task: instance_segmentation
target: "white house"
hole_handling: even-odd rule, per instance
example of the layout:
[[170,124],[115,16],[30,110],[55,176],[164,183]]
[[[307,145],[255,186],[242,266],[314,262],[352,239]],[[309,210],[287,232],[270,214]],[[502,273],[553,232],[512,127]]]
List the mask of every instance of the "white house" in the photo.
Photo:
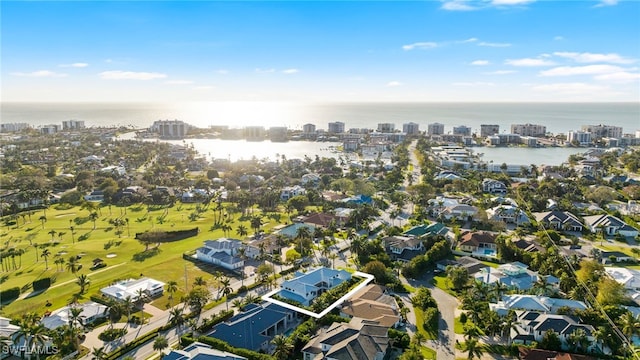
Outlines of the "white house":
[[506,194],[507,192],[507,186],[502,182],[497,180],[486,178],[482,181],[482,188],[483,192],[493,194]]
[[[74,306],[83,310],[80,314],[79,321],[81,325],[85,326],[92,323],[98,319],[107,317],[107,306],[93,302],[89,302]],[[42,318],[41,323],[47,328],[52,330],[65,325],[69,325],[71,318],[71,310],[72,306],[66,306],[56,310]]]
[[520,225],[529,223],[530,221],[525,212],[519,208],[515,206],[511,205],[501,205],[487,210],[487,214],[489,218],[494,220],[501,221],[507,224],[513,224]]
[[306,189],[298,185],[287,187],[282,188],[280,196],[281,201],[286,201],[293,197],[306,194]]
[[196,254],[197,259],[231,270],[239,269],[244,266],[244,261],[238,255],[238,249],[242,247],[243,243],[239,240],[233,239],[221,238],[216,240],[209,240],[205,241],[204,246],[197,249]]
[[116,300],[122,301],[129,297],[134,301],[140,300],[140,293],[142,292],[146,296],[151,298],[161,296],[163,293],[165,283],[159,281],[151,278],[144,277],[136,280],[132,279],[121,281],[100,290],[101,293]]
[[585,223],[593,233],[603,231],[606,236],[620,235],[627,237],[634,237],[638,236],[638,230],[630,226],[620,219],[614,216],[606,214],[596,215],[584,217]]
[[306,273],[296,272],[293,279],[284,281],[281,285],[281,290],[278,295],[287,299],[294,300],[306,306],[310,305],[311,301],[324,292],[337,286],[346,281],[351,280],[351,274],[344,270],[336,270],[324,267],[320,267]]

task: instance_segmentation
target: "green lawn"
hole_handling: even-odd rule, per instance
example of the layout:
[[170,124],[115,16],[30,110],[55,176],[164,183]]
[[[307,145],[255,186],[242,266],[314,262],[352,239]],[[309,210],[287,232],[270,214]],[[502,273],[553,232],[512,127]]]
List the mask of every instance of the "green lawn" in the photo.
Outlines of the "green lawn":
[[[24,255],[13,258],[18,268],[14,271],[11,257],[4,259],[5,270],[0,275],[2,289],[28,286],[35,280],[50,276],[56,280],[49,289],[42,293],[4,305],[0,311],[3,316],[14,317],[32,310],[42,314],[48,309],[56,309],[67,304],[75,298],[81,301],[89,300],[89,294],[97,294],[101,288],[116,280],[147,276],[166,282],[173,280],[179,283],[179,292],[184,293],[185,279],[191,284],[196,277],[201,276],[212,282],[211,268],[203,268],[182,258],[183,252],[199,248],[206,239],[216,239],[225,235],[221,229],[211,230],[214,213],[210,208],[192,222],[189,215],[195,211],[195,205],[176,205],[167,211],[160,209],[147,212],[146,206],[136,205],[123,208],[112,206],[111,211],[104,206],[93,230],[93,222],[88,219],[89,211],[76,207],[66,210],[56,210],[53,206],[46,210],[46,220],[43,224],[39,219],[45,212],[37,211],[31,217],[31,222],[27,216],[24,221],[19,217],[17,226],[0,228],[0,239],[2,247],[24,249]],[[157,250],[152,247],[145,253],[145,246],[134,239],[135,234],[150,230],[183,230],[198,227],[200,232],[197,236],[174,242],[161,244]],[[62,267],[57,269],[54,261],[58,256],[66,259],[80,254],[81,270],[74,275]],[[79,274],[86,274],[92,282],[83,296],[77,295],[79,288],[75,283]],[[238,214],[234,214],[230,225],[233,229],[227,236],[238,238],[235,230],[241,222],[252,233],[248,219],[240,222]],[[128,230],[125,224],[119,237],[115,229],[108,221],[117,218],[129,219]],[[45,259],[41,257],[42,247],[36,251],[32,244],[46,245],[51,254],[47,260],[49,269],[45,269]],[[104,260],[108,267],[93,271],[89,269],[95,257]],[[262,230],[267,231],[279,224],[274,219],[263,217]],[[44,307],[47,301],[51,302],[51,308]],[[56,232],[52,241],[51,230]],[[287,216],[283,216],[280,221],[285,222]],[[73,239],[70,226],[74,226]],[[180,298],[177,293],[174,301]],[[62,238],[57,234],[63,232]]]
[[419,332],[421,332],[425,337],[425,339],[429,340],[433,340],[437,339],[437,333],[429,332],[424,328],[423,323],[424,323],[423,310],[417,307],[414,307],[414,310],[416,318],[416,326]]
[[428,347],[424,346],[421,347],[421,352],[425,360],[429,360],[433,359],[434,360],[437,358],[437,354],[436,351]]
[[463,325],[460,321],[460,317],[455,317],[454,320],[454,333],[457,334],[464,334],[464,323]]

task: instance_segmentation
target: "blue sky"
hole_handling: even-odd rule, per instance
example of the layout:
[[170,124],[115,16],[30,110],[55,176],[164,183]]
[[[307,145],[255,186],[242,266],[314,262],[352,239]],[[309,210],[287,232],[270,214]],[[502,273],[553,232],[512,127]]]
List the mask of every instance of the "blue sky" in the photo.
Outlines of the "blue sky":
[[326,1],[249,2],[167,1],[38,2],[6,1],[1,2],[1,68],[3,101],[290,101],[302,102],[325,101],[640,101],[640,1],[445,0],[400,2]]

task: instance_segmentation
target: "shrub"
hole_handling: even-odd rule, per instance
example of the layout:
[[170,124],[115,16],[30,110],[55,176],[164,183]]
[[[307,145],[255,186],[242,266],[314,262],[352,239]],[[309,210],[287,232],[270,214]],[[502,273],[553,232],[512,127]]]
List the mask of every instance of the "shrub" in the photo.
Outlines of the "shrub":
[[18,287],[14,287],[4,290],[0,291],[0,299],[3,303],[14,300],[18,298],[20,294],[20,288]]
[[125,335],[127,331],[126,329],[122,328],[112,328],[106,330],[99,334],[98,338],[103,341],[112,341],[121,337]]
[[426,331],[431,332],[437,332],[439,323],[439,312],[437,308],[429,308],[423,311],[423,325]]
[[44,278],[33,281],[32,286],[33,286],[33,290],[36,291],[44,290],[50,287],[51,283],[51,278],[49,277],[45,277],[47,278]]

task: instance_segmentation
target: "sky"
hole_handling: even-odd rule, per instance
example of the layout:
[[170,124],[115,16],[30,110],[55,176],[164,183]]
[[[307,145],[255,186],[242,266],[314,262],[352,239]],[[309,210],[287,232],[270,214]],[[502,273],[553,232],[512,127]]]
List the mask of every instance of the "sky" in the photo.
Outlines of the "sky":
[[0,2],[1,38],[0,73],[2,101],[48,102],[179,101],[282,101],[305,102],[345,101],[417,101],[421,102],[448,101],[498,102],[507,101],[640,101],[640,1],[610,0],[444,0],[397,2],[374,1],[253,1],[133,1],[60,2],[48,1],[5,1]]

